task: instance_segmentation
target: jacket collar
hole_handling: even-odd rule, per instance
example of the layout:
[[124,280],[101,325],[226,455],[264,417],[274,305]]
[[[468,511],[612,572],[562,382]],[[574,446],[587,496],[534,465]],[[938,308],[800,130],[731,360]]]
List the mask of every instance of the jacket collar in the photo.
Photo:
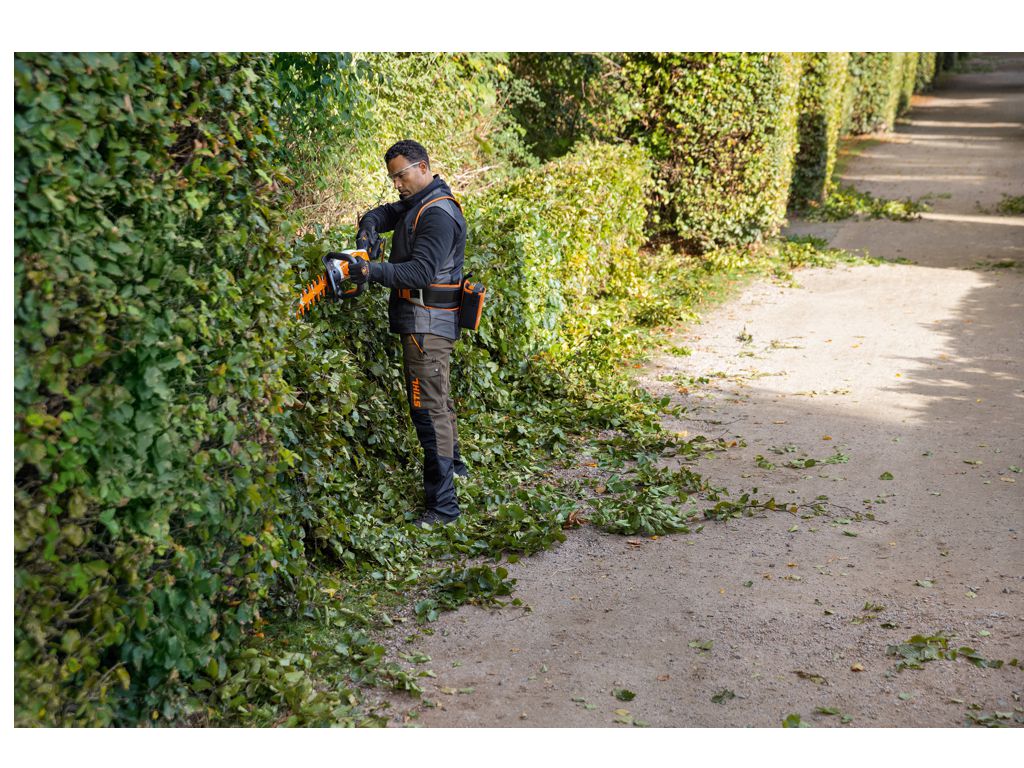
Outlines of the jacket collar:
[[447,191],[448,188],[445,182],[435,173],[432,181],[423,189],[402,201],[407,207],[408,211],[420,204],[434,192],[441,190]]

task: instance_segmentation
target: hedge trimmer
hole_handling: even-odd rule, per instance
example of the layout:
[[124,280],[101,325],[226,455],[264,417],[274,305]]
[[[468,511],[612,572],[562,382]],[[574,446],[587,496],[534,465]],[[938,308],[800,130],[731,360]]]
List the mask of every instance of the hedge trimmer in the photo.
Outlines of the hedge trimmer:
[[296,316],[300,317],[312,306],[329,293],[336,300],[341,300],[354,298],[361,294],[366,287],[366,283],[354,284],[349,281],[349,266],[355,264],[357,259],[369,260],[365,250],[348,250],[339,253],[333,252],[325,254],[322,258],[325,271],[301,293]]

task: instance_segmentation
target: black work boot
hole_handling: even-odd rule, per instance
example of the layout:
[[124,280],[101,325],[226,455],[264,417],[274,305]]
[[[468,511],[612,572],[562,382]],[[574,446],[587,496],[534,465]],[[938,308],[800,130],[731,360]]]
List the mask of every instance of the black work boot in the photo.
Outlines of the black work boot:
[[457,520],[459,516],[450,517],[428,510],[420,515],[420,517],[412,524],[419,528],[424,529],[432,529],[441,525],[445,525],[453,523]]

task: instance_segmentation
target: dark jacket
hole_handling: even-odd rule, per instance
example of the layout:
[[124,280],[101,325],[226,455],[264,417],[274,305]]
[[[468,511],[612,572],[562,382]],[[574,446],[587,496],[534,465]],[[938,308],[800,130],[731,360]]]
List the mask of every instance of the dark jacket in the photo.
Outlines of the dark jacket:
[[429,333],[456,340],[459,335],[458,312],[451,309],[433,309],[420,306],[400,297],[400,289],[422,289],[432,285],[461,285],[466,237],[466,222],[458,206],[452,200],[442,200],[424,207],[428,202],[452,195],[451,188],[436,174],[433,181],[421,191],[403,200],[383,205],[368,212],[360,221],[360,228],[372,227],[378,232],[394,231],[389,262],[370,264],[370,279],[393,289],[389,301],[389,316],[390,330],[396,333]]

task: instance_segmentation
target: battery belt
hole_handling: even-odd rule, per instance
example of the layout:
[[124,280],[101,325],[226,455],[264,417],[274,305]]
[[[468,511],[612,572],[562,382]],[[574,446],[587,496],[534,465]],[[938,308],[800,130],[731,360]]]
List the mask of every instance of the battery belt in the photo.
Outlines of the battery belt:
[[461,286],[442,286],[432,285],[422,289],[398,289],[398,296],[413,303],[431,308],[444,309],[455,309],[460,305],[461,297]]

